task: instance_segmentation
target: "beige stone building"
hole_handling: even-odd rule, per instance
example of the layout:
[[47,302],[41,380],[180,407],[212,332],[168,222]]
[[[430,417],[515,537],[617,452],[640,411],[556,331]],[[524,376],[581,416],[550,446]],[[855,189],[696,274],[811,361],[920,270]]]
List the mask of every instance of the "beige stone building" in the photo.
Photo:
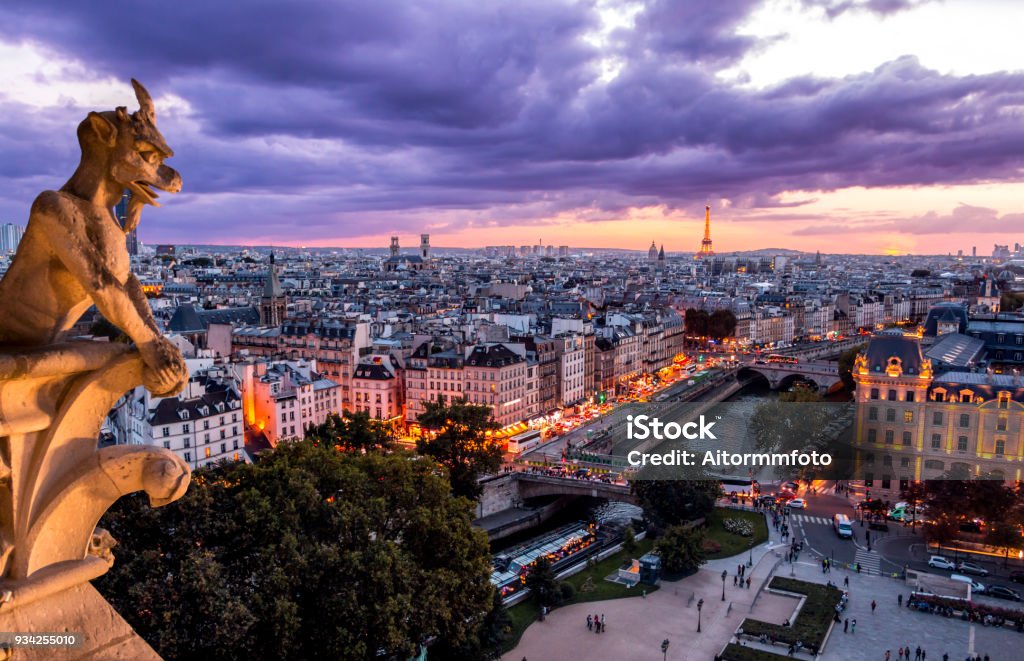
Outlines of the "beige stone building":
[[930,360],[923,357],[919,338],[888,330],[873,337],[856,362],[853,375],[856,382],[856,422],[854,455],[856,476],[872,496],[895,501],[909,482],[936,478],[948,474],[984,475],[1009,481],[1024,480],[1024,386],[1019,374],[996,374],[972,371],[947,371],[936,375]]

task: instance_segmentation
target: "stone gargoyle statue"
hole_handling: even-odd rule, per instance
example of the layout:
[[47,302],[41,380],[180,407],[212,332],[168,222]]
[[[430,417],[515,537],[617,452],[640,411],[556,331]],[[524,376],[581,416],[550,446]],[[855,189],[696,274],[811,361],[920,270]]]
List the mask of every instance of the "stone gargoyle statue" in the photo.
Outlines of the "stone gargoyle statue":
[[[181,498],[191,480],[188,466],[171,451],[151,446],[116,446],[98,449],[99,431],[107,412],[125,392],[142,384],[159,397],[179,393],[189,376],[180,352],[160,332],[137,278],[132,274],[124,235],[137,225],[144,205],[158,206],[156,189],[178,193],[182,184],[177,172],[162,162],[174,154],[157,127],[153,100],[140,83],[132,81],[140,109],[130,114],[123,106],[111,111],[89,113],[76,130],[82,157],[73,175],[60,190],[41,192],[32,206],[27,227],[14,260],[0,284],[0,625],[7,613],[79,585],[106,572],[113,562],[113,538],[95,526],[104,512],[122,495],[143,489],[155,507]],[[66,340],[66,334],[92,304],[135,343],[129,344]],[[112,209],[127,189],[131,194],[125,227],[115,220]]]

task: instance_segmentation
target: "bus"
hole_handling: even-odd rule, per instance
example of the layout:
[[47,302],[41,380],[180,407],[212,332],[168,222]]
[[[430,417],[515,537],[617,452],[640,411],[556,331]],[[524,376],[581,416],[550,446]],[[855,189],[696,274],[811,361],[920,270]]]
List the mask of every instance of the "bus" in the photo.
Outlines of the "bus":
[[512,437],[508,440],[507,451],[512,454],[518,454],[529,451],[541,444],[542,438],[542,430],[530,430],[516,435]]

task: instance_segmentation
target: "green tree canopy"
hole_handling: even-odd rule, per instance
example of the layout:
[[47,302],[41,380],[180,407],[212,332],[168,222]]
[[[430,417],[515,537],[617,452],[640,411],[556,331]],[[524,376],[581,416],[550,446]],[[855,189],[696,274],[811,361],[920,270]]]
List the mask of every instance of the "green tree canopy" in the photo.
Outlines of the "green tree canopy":
[[698,528],[689,528],[683,525],[677,525],[669,528],[655,543],[655,547],[662,560],[662,565],[665,571],[672,573],[684,572],[698,569],[705,561],[705,553],[703,549],[703,531]]
[[452,497],[444,472],[430,460],[405,453],[344,453],[328,445],[304,441],[277,447],[254,465],[239,464],[198,471],[188,492],[178,503],[151,510],[138,495],[121,500],[101,522],[120,542],[117,562],[96,586],[134,628],[168,660],[317,659],[379,659],[379,653],[409,659],[426,640],[461,646],[472,636],[493,603],[487,536],[471,526],[472,508],[466,500]]
[[840,378],[845,388],[851,392],[855,389],[855,382],[852,375],[852,371],[857,355],[866,349],[867,344],[862,344],[844,351],[840,356],[838,360],[838,368]]
[[478,482],[479,475],[497,472],[501,465],[503,449],[485,434],[498,428],[489,407],[471,404],[465,398],[446,404],[442,401],[428,402],[424,412],[418,416],[418,421],[429,433],[417,442],[417,451],[433,458],[448,469],[454,494],[472,499],[478,498],[483,489]]
[[657,526],[665,528],[705,517],[711,512],[721,491],[720,483],[712,480],[636,480],[631,483],[631,488],[648,519]]
[[371,418],[367,411],[353,412],[346,411],[341,415],[330,412],[321,424],[307,427],[305,435],[307,439],[337,447],[344,450],[361,452],[375,450],[390,450],[394,445],[395,440],[393,427],[383,422]]

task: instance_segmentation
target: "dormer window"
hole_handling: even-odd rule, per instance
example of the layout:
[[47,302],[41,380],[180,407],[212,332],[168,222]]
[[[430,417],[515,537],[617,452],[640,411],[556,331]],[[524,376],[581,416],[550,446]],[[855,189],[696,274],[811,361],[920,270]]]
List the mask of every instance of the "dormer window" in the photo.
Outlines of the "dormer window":
[[189,419],[190,415],[189,416],[189,411],[186,409],[182,409],[179,413],[179,415],[180,419],[185,420]]

